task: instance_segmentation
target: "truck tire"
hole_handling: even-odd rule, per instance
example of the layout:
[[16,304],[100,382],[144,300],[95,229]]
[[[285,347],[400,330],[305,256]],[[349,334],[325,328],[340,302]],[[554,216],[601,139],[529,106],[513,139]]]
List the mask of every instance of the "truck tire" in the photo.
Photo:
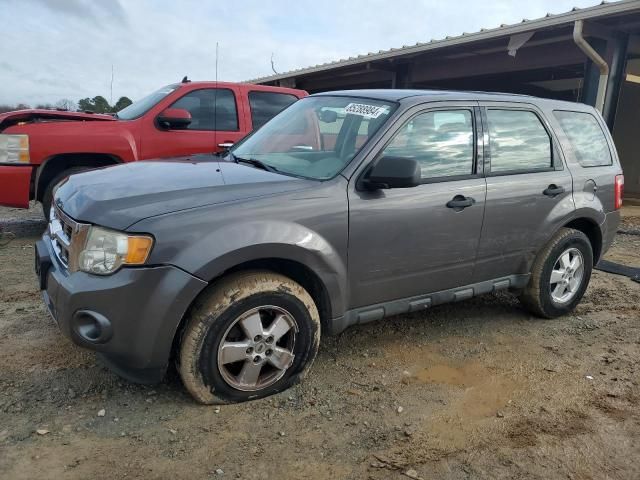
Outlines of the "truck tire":
[[534,314],[543,318],[554,318],[572,311],[582,298],[588,286],[593,266],[593,252],[591,244],[588,238],[583,232],[568,228],[561,228],[538,254],[534,262],[529,282],[519,297],[522,304]]
[[233,274],[212,285],[196,302],[190,313],[180,341],[177,367],[185,387],[198,402],[204,404],[215,404],[239,402],[260,398],[285,390],[302,379],[308,371],[317,353],[320,339],[320,319],[316,305],[307,291],[288,277],[267,271],[252,271]]
[[64,179],[73,174],[88,170],[88,167],[71,167],[55,175],[51,181],[47,185],[43,193],[41,202],[45,218],[45,220],[49,221],[53,197],[54,187]]

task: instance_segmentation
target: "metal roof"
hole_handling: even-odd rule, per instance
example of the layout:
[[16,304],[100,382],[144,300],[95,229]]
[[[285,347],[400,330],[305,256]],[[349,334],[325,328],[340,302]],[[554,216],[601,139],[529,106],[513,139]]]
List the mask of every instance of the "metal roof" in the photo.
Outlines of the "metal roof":
[[575,7],[570,11],[558,14],[547,13],[544,17],[532,20],[524,19],[519,23],[507,25],[503,24],[496,28],[485,29],[472,33],[463,33],[457,36],[449,36],[437,40],[433,39],[428,42],[386,50],[381,50],[376,53],[369,53],[303,68],[293,70],[280,74],[262,77],[247,81],[247,83],[265,83],[307,74],[330,70],[336,68],[344,67],[420,53],[451,46],[457,46],[477,41],[500,38],[530,31],[560,26],[571,23],[577,20],[584,20],[636,11],[640,11],[640,0],[623,0],[615,2],[609,2],[605,1],[592,7],[582,8]]

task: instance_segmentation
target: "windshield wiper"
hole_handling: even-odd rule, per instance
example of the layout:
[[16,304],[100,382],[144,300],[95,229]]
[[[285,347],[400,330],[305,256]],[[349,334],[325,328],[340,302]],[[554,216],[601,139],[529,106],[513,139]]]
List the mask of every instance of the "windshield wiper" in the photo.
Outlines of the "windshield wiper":
[[232,159],[237,163],[245,163],[253,166],[267,171],[272,172],[278,173],[278,169],[259,160],[251,158],[247,158],[249,159],[239,157],[230,153]]

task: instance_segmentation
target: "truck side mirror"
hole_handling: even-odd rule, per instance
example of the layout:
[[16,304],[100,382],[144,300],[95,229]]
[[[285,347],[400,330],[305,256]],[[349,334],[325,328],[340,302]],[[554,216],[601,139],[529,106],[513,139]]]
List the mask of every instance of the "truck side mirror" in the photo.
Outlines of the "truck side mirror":
[[369,190],[387,189],[396,188],[409,188],[417,186],[421,184],[421,170],[419,164],[415,159],[406,157],[384,156],[376,162],[365,176],[362,182],[362,186]]
[[183,129],[188,127],[192,120],[191,114],[188,110],[177,108],[167,108],[158,115],[157,120],[160,126],[169,129]]

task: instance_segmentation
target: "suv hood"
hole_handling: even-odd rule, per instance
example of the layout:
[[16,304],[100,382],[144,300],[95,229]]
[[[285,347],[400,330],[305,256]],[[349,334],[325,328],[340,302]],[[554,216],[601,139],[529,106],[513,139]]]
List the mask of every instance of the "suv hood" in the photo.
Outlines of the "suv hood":
[[305,188],[317,182],[270,172],[245,165],[224,161],[213,155],[196,155],[172,159],[134,162],[81,173],[73,175],[59,185],[55,195],[55,204],[71,217],[78,221],[123,230],[135,223],[149,217],[197,207],[247,199]]
[[35,120],[56,121],[116,121],[117,119],[111,115],[63,111],[39,109],[29,109],[9,112],[0,114],[0,131],[8,127],[21,122],[30,122]]

